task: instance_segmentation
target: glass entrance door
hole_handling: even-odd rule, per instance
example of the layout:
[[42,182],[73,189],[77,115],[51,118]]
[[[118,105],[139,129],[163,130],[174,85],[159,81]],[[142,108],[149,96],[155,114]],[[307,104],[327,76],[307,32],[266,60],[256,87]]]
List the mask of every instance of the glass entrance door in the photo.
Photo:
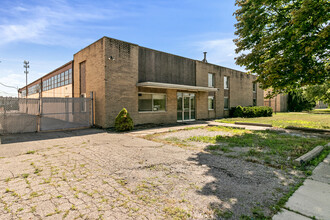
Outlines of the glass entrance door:
[[190,121],[195,120],[195,94],[191,93],[179,93],[181,92],[177,93],[177,121]]

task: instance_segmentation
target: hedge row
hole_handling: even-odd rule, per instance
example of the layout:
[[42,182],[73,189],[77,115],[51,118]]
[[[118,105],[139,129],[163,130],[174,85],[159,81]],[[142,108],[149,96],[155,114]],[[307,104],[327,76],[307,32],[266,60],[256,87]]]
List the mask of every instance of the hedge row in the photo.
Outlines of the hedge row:
[[232,117],[241,117],[245,118],[262,117],[271,117],[273,112],[273,110],[271,107],[263,106],[245,107],[243,107],[239,105],[240,106],[233,107],[230,109],[229,116]]

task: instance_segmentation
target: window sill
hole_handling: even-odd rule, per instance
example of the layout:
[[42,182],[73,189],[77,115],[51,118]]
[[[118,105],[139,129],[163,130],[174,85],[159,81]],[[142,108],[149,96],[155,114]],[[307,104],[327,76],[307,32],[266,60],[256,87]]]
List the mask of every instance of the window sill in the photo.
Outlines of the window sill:
[[208,109],[208,111],[214,111],[214,109]]
[[152,114],[157,113],[166,113],[166,111],[139,111],[138,113],[146,114],[147,113],[154,113]]

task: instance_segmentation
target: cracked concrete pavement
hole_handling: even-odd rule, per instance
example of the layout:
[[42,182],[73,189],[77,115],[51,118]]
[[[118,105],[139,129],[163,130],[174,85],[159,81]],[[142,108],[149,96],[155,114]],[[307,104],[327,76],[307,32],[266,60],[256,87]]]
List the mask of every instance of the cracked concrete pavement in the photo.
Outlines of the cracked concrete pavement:
[[2,137],[5,144],[0,144],[0,219],[169,219],[173,218],[186,219],[204,219],[222,215],[227,213],[233,220],[243,214],[249,214],[254,207],[270,208],[295,180],[279,170],[233,158],[221,157],[195,150],[186,149],[154,142],[126,134],[108,133],[101,130],[88,129],[80,131],[30,134]]

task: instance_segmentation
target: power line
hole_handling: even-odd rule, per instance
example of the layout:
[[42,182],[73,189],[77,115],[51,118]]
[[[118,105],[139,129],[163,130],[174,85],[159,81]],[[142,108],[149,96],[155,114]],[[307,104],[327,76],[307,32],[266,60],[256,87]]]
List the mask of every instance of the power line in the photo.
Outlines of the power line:
[[13,88],[17,90],[18,88],[13,86],[9,86],[4,84],[0,82],[0,85],[10,88]]
[[0,93],[3,93],[11,95],[15,94],[16,95],[15,93],[10,93],[0,90]]

